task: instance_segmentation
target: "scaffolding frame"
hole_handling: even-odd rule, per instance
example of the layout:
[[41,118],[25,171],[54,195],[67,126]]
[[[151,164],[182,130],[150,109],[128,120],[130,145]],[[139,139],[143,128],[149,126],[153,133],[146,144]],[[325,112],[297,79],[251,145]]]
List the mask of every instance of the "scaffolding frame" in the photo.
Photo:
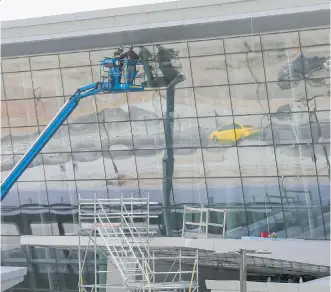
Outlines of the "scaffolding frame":
[[[181,249],[176,250],[177,254],[173,256],[162,257],[162,247],[150,248],[150,240],[156,232],[150,228],[150,219],[157,216],[150,215],[150,206],[158,204],[149,201],[149,197],[124,197],[109,199],[98,199],[95,194],[93,199],[84,199],[79,196],[79,256],[79,281],[78,286],[80,292],[107,292],[113,289],[123,289],[134,292],[145,291],[164,291],[199,292],[199,255],[197,249],[194,256],[183,255]],[[84,279],[84,268],[88,252],[93,252],[94,260],[94,278],[93,283]],[[112,284],[107,282],[108,274],[113,273],[109,268],[111,262],[114,265],[122,280],[122,284]],[[100,270],[97,263],[97,258],[100,253],[104,255],[107,260],[107,270]],[[164,271],[159,270],[160,264],[171,265],[170,270]],[[83,243],[88,237],[88,241],[83,248]],[[184,269],[188,265],[194,269]],[[106,281],[100,281],[102,277]]]

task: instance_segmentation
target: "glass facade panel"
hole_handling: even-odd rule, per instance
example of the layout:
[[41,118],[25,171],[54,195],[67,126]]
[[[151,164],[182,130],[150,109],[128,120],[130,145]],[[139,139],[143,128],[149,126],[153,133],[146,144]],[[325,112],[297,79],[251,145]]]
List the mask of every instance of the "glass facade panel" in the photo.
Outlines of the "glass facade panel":
[[[183,204],[207,206],[226,209],[226,237],[260,236],[262,232],[276,232],[278,238],[330,239],[330,211],[330,140],[329,43],[328,28],[306,31],[295,31],[204,40],[192,40],[158,45],[134,46],[141,60],[145,61],[146,83],[145,91],[98,95],[83,99],[68,120],[59,129],[11,190],[1,206],[3,235],[64,235],[77,232],[77,198],[102,198],[128,196],[138,197],[148,195],[159,204],[153,212],[158,215],[153,224],[159,225],[159,235],[164,234],[162,223],[167,215],[176,237],[181,232]],[[6,59],[2,61],[3,88],[1,107],[1,175],[3,179],[32,144],[62,106],[78,88],[100,80],[98,62],[107,56],[112,56],[117,48],[105,48],[101,50]],[[44,289],[70,289],[71,285],[54,277],[40,284]],[[162,202],[169,202],[169,216],[162,209]],[[30,267],[26,281],[33,281]],[[71,275],[66,267],[59,275]],[[46,270],[38,273],[45,278]]]

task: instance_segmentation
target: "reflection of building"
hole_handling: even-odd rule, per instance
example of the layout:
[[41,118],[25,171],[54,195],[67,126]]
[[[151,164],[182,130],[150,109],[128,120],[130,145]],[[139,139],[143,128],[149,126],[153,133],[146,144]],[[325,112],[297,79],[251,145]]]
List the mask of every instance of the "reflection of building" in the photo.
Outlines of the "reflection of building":
[[[184,204],[201,204],[228,209],[226,237],[259,236],[262,231],[276,232],[279,238],[330,239],[329,160],[330,124],[329,67],[329,13],[322,0],[318,9],[313,11],[299,1],[293,1],[301,8],[295,13],[267,12],[269,5],[240,3],[182,8],[172,11],[174,3],[143,7],[147,10],[124,9],[113,17],[97,12],[84,14],[72,15],[33,20],[2,23],[2,54],[1,175],[5,176],[76,88],[97,80],[99,72],[98,61],[113,52],[117,45],[136,44],[135,50],[146,63],[145,69],[148,91],[116,95],[105,94],[85,99],[13,188],[2,204],[2,234],[8,242],[18,235],[67,235],[77,232],[77,195],[107,197],[126,195],[142,196],[149,193],[152,199],[160,203],[157,211],[160,236],[166,233],[164,215],[170,216],[169,227],[175,236],[181,228],[181,209]],[[61,249],[41,249],[25,248],[24,253],[19,249],[3,256],[3,263],[27,257],[29,282],[24,284],[33,289],[76,289],[67,283],[76,271],[75,250],[71,250],[69,256]],[[260,130],[256,134],[225,143],[214,143],[210,139],[211,133],[225,125],[233,124],[249,125]],[[47,281],[35,284],[32,275],[45,274],[40,258],[53,264],[47,267],[49,274],[64,275],[66,280],[58,285]],[[240,10],[242,14],[260,10],[260,16],[246,19],[241,15],[226,15]],[[289,9],[289,3],[273,3],[271,7]],[[174,19],[178,12],[182,10],[185,20]],[[168,206],[168,212],[162,213],[162,203]],[[116,33],[109,28],[119,25]],[[38,266],[32,274],[32,265]],[[134,13],[132,20],[127,14]]]

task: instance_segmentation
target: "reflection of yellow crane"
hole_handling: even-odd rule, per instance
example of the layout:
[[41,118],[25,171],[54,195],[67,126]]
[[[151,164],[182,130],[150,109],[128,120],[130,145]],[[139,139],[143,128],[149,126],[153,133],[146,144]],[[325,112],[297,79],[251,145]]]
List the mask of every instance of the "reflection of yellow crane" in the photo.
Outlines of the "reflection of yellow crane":
[[251,126],[238,124],[239,123],[234,123],[236,124],[232,124],[224,126],[217,130],[212,132],[210,136],[210,139],[214,141],[230,141],[234,142],[239,140],[242,138],[248,137],[255,134],[259,132],[259,130]]

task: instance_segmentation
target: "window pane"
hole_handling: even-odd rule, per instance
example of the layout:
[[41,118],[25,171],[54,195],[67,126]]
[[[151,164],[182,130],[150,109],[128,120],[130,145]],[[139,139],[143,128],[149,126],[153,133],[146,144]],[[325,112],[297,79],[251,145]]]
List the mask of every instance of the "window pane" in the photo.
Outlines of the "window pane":
[[[182,148],[183,147],[200,147],[199,133],[198,128],[197,119],[175,119],[174,122],[173,133],[174,131],[173,140],[173,145],[170,145],[170,147]],[[169,141],[169,137],[165,137],[165,139]]]
[[100,122],[124,121],[129,121],[129,113],[127,101],[126,94],[120,93],[114,94],[108,94],[96,95],[96,101],[98,114],[98,118]]
[[261,233],[266,231],[270,233],[276,232],[277,237],[285,237],[284,222],[281,197],[279,191],[278,178],[243,178],[243,187],[249,226],[248,224],[250,235],[259,237]]
[[85,85],[92,83],[92,79],[91,68],[89,67],[81,67],[77,68],[63,69],[61,70],[62,74],[63,86],[64,91],[64,95],[72,95],[76,92],[77,88],[79,88]]
[[219,147],[235,145],[236,141],[236,138],[233,126],[233,120],[232,115],[228,117],[223,117],[203,118],[199,118],[199,127],[201,143],[202,147]]
[[31,70],[49,69],[54,68],[59,68],[59,59],[58,55],[49,55],[47,56],[40,56],[30,57]]
[[276,144],[288,144],[307,143],[311,143],[312,140],[311,135],[311,131],[309,121],[308,113],[284,113],[283,115],[279,114],[272,119],[273,125],[273,129],[274,139]]
[[104,151],[103,153],[106,176],[107,179],[121,179],[125,180],[126,179],[137,178],[136,166],[135,159],[133,151]]
[[305,145],[280,146],[276,146],[277,167],[278,166],[279,175],[312,175],[316,173],[315,166],[313,158],[314,158],[314,154],[312,145]]
[[70,180],[74,179],[74,175],[72,158],[72,154],[70,153],[57,153],[55,154],[43,154],[43,160],[45,172],[46,180]]
[[177,149],[175,150],[174,161],[174,177],[204,177],[204,173],[201,154],[201,150],[199,149]]
[[21,126],[30,126],[37,125],[35,102],[34,100],[20,100],[16,101],[7,101],[7,107],[9,118],[9,122],[10,126],[14,127]]
[[315,112],[310,114],[311,125],[313,140],[316,143],[321,143],[325,142],[330,143],[330,112],[328,111],[324,111],[322,112]]
[[37,127],[25,127],[21,128],[11,128],[11,137],[13,149],[13,153],[16,154],[25,154],[27,151],[38,137],[39,136],[39,132]]
[[5,129],[1,129],[1,154],[11,154],[13,153],[13,149],[11,141],[10,132],[9,128],[3,128]]
[[209,56],[207,57],[197,57],[191,58],[191,62],[193,78],[194,86],[220,85],[228,83],[225,62],[225,56]]
[[242,85],[230,86],[231,97],[232,101],[233,113],[236,115],[244,114],[267,113],[269,112],[269,108],[268,103],[266,88],[265,84],[251,84],[247,85]]
[[278,49],[295,47],[299,47],[300,45],[299,43],[298,32],[292,32],[288,33],[284,33],[274,34],[262,35],[261,37],[262,45],[264,50],[273,49]]
[[[268,51],[264,52],[264,60],[266,72],[266,81],[278,81],[278,84],[281,89],[290,89],[286,86],[290,85],[294,87],[298,84],[298,80],[302,79],[303,73],[301,54],[300,49],[287,49],[283,50]],[[287,82],[290,80],[293,80],[292,84]]]
[[227,115],[232,115],[230,96],[229,92],[229,88],[226,86],[219,87],[218,85],[214,87],[203,87],[194,89],[195,93],[196,102],[197,106],[196,105],[198,116],[214,116],[221,115],[219,116]]
[[329,175],[330,173],[330,144],[323,144],[315,145],[317,144],[314,145],[315,157],[316,167],[318,175]]
[[235,238],[241,238],[241,236],[246,236],[248,233],[245,210],[244,211],[244,206],[242,190],[241,182],[239,178],[208,178],[207,181],[207,187],[210,204],[214,207],[222,208],[226,209],[226,237]]
[[7,105],[6,101],[1,101],[1,128],[8,127],[9,125],[8,120]]
[[[303,81],[300,81],[294,90],[283,90],[279,87],[277,83],[267,83],[269,102],[271,112],[279,113],[286,112],[293,112],[308,111],[308,108],[306,96],[305,85]],[[287,85],[290,87],[290,84]]]
[[242,176],[273,176],[277,175],[277,170],[276,170],[274,150],[273,147],[269,147],[263,146],[265,147],[239,147],[238,149],[240,168]]
[[[80,101],[79,105],[73,112],[69,117],[68,120],[69,123],[92,123],[97,122],[97,111],[96,104],[94,96],[90,96],[90,97],[84,99]],[[69,99],[68,96],[65,100],[67,101]]]
[[13,155],[1,155],[1,180],[4,180],[8,175],[10,171],[11,170],[12,170],[15,164],[14,165],[14,160]]
[[[48,199],[51,206],[52,205],[71,206],[76,206],[78,205],[76,189],[75,182],[69,181],[63,181],[61,182],[47,182]],[[57,212],[55,208],[54,211],[50,210],[52,214],[52,211],[55,215]],[[71,213],[68,209],[67,214]],[[59,212],[61,212],[60,209]]]
[[62,107],[64,103],[64,99],[63,97],[59,97],[57,98],[45,98],[35,99],[38,122],[39,125],[48,125],[53,119],[57,114]]
[[306,84],[307,94],[308,104],[310,111],[319,110],[330,110],[330,94],[329,90],[330,86],[330,79],[318,78],[320,79],[316,79],[306,80]]
[[322,210],[324,218],[325,228],[326,234],[328,240],[330,237],[330,181],[329,177],[318,177],[320,196],[321,196]]
[[324,77],[329,77],[329,66],[326,61],[330,60],[330,53],[329,46],[320,46],[318,47],[310,47],[304,48],[302,49],[303,57],[302,57],[305,75],[306,79]]
[[222,54],[224,53],[224,49],[223,40],[221,39],[217,39],[215,40],[200,41],[190,42],[188,44],[189,48],[190,56],[198,56],[211,55]]
[[60,70],[56,69],[55,70],[51,70],[33,71],[32,73],[32,77],[34,93],[37,98],[44,97],[62,96],[63,94],[62,82],[61,79]]
[[177,58],[180,57],[188,57],[188,52],[187,45],[186,41],[181,43],[172,43],[168,44],[156,45],[154,47],[156,58],[164,60]]
[[192,86],[192,78],[191,73],[190,62],[188,58],[184,58],[180,59],[164,59],[156,61],[156,70],[157,78],[161,80],[156,81],[154,77],[155,86],[160,83],[158,87],[166,87],[170,86],[179,87],[188,87]]
[[188,179],[173,179],[173,186],[174,200],[176,205],[181,204],[200,204],[198,205],[204,204],[204,205],[208,204],[208,200],[207,195],[205,179],[192,178]]
[[260,40],[259,36],[246,36],[248,37],[243,37],[229,38],[224,40],[225,49],[226,53],[227,53],[248,52],[261,50],[261,47]]
[[102,154],[101,152],[74,152],[76,153],[72,153],[73,164],[74,168],[75,176],[76,179],[104,179],[105,177],[105,172],[103,163]]
[[254,82],[262,82],[265,80],[264,75],[264,71],[262,59],[262,55],[261,51],[256,53],[236,54],[231,54],[226,57],[229,80],[229,84],[247,83]]
[[[104,61],[102,60],[106,57],[110,57],[114,56],[114,54],[117,50],[117,48],[113,48],[105,50],[101,50],[91,51],[89,52],[91,61],[91,65],[98,65],[101,63],[98,61]],[[85,59],[86,61],[86,58]]]
[[120,198],[121,196],[126,197],[131,197],[131,196],[135,198],[139,197],[139,193],[138,182],[137,180],[128,179],[122,178],[124,179],[114,180],[107,180],[106,182],[108,190],[109,196],[111,198]]
[[156,202],[161,203],[162,201],[162,180],[160,179],[139,179],[139,183],[140,193],[142,197],[150,196],[149,197],[150,201],[152,202]]
[[142,120],[155,119],[162,118],[162,111],[160,99],[160,95],[159,91],[147,91],[143,92],[128,93],[128,99],[130,114],[130,120]]
[[[173,115],[175,118],[192,117],[196,117],[196,109],[194,96],[193,91],[193,89],[177,89],[175,90],[174,99],[174,111]],[[170,98],[165,90],[160,90],[161,96],[161,101],[163,112],[163,116],[166,117],[167,115],[167,100]]]
[[[19,181],[28,181],[26,182],[33,181],[41,181],[45,180],[44,172],[44,168],[43,164],[42,155],[38,154],[34,159],[18,180]],[[21,155],[16,155],[14,156],[15,164],[17,164],[22,157]]]
[[[66,152],[70,152],[71,150],[69,135],[68,125],[62,125],[56,132],[54,135],[42,150],[42,153],[51,153]],[[44,127],[40,127],[40,131],[43,131]],[[57,155],[52,156],[55,158],[56,156]]]
[[205,173],[206,177],[232,177],[232,176],[236,177],[240,175],[238,163],[237,150],[234,146],[229,148],[213,148],[203,149],[202,151],[204,162]]
[[96,151],[101,150],[100,136],[99,132],[99,128],[98,124],[80,124],[76,125],[72,124],[69,127],[70,138],[72,151]]
[[138,46],[138,48],[135,48],[135,52],[136,51],[138,55],[140,60],[152,60],[154,57],[154,50],[153,46]]
[[23,72],[19,73],[13,73],[3,74],[3,80],[5,88],[6,96],[6,100],[13,99],[19,99],[32,98],[34,97],[31,78],[31,73],[29,72]]
[[138,150],[140,151],[135,151],[138,174],[139,178],[161,178],[166,174],[162,173],[164,172],[163,165],[164,151],[162,150]]
[[88,181],[76,181],[77,192],[81,199],[93,199],[95,194],[97,198],[102,199],[108,199],[107,189],[105,180],[92,180]]
[[81,52],[81,53],[61,54],[59,55],[61,68],[62,67],[68,67],[81,66],[85,66],[90,65],[89,54],[88,52]]
[[325,44],[330,44],[330,30],[328,29],[321,29],[317,30],[313,30],[301,31],[299,32],[300,36],[301,45],[304,46],[309,46]]
[[20,202],[21,206],[26,205],[34,204],[39,205],[39,206],[48,205],[48,202],[46,188],[45,182],[17,182],[19,194]]
[[1,93],[1,97],[0,95],[1,100],[5,100],[6,99],[4,86],[2,74],[0,74],[0,83]]
[[[11,220],[13,214],[19,214],[19,212],[18,208],[20,204],[18,195],[17,184],[16,182],[9,191],[7,195],[3,200],[1,203],[1,216],[5,222],[6,221],[7,221],[6,217],[8,216],[8,220]],[[6,177],[2,176],[1,178],[3,179]]]
[[318,187],[316,177],[300,177],[296,178],[290,177],[284,177],[281,181],[281,189],[283,198],[287,236],[291,238],[304,238],[309,239],[324,238],[324,227],[322,223],[322,219]]
[[11,72],[26,71],[30,70],[29,59],[27,58],[16,58],[12,59],[2,59],[1,62],[2,71],[5,72]]
[[[132,122],[132,130],[134,145],[135,149],[145,149],[164,148],[165,146],[164,129],[163,120],[147,120],[145,121],[140,121]],[[129,143],[130,143],[129,139],[125,139],[122,143],[128,147]]]
[[247,145],[262,145],[273,144],[270,116],[268,115],[252,115],[250,116],[235,116],[234,121],[237,126],[235,133],[237,138],[237,143],[242,146]]
[[101,123],[99,124],[101,139],[102,150],[110,150],[108,149],[117,150],[122,150],[133,149],[132,135],[131,126],[129,122],[116,122],[112,123]]

